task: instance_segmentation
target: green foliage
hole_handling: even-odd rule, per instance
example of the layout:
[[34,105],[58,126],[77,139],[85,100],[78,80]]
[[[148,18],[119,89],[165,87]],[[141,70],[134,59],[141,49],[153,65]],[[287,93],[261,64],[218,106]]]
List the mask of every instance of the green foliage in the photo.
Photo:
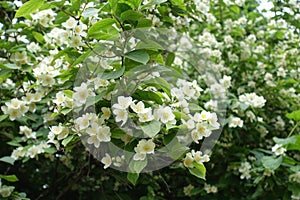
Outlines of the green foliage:
[[35,11],[36,11],[43,5],[44,1],[45,0],[30,0],[28,1],[21,7],[16,11],[15,18],[23,17],[30,18],[30,14],[34,12]]
[[[0,199],[115,199],[245,199],[299,199],[300,148],[299,71],[300,56],[299,45],[299,2],[289,1],[273,1],[272,16],[266,17],[258,10],[259,2],[248,0],[244,1],[134,0],[109,0],[103,1],[87,0],[56,1],[31,0],[27,1],[0,1],[0,8],[0,153]],[[207,138],[202,130],[213,125],[213,121],[203,120],[203,111],[216,114],[222,130],[210,130],[213,137]],[[133,98],[127,106],[119,102],[118,96]],[[140,150],[145,158],[132,159]],[[183,88],[178,86],[182,80],[188,81]],[[160,169],[149,173],[143,172],[156,167]],[[143,136],[148,145],[140,143]],[[142,122],[142,116],[152,120]],[[170,161],[167,167],[162,168],[162,164]],[[142,103],[140,110],[133,106]],[[149,116],[144,113],[146,109],[150,109]],[[88,121],[80,120],[86,114]],[[178,36],[185,35],[189,41]],[[95,147],[100,137],[99,148]],[[194,92],[196,86],[202,87]],[[172,110],[163,113],[166,108]],[[116,104],[123,108],[118,110]]]

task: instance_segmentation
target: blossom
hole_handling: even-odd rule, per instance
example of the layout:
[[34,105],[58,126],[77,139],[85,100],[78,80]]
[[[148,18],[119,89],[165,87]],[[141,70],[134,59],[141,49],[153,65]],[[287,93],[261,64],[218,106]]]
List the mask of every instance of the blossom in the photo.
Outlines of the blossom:
[[204,186],[204,190],[208,193],[217,193],[218,192],[218,188],[216,186],[212,186],[208,184],[205,184]]
[[100,142],[109,142],[110,140],[111,133],[110,132],[110,128],[106,126],[99,126],[98,124],[94,123],[93,123],[90,128],[89,127],[86,131],[89,135],[89,137],[87,141],[88,144],[95,144],[93,145],[97,148],[99,148],[100,144]]
[[89,89],[88,88],[88,84],[86,83],[82,83],[79,87],[75,87],[74,89],[75,91],[73,95],[73,98],[76,106],[80,106],[86,103],[87,98],[90,96],[95,96],[95,94]]
[[140,101],[136,104],[132,102],[130,105],[131,109],[136,113],[144,113],[145,111],[144,112],[145,107],[143,102],[141,101]]
[[195,152],[194,150],[191,151],[193,158],[194,156],[194,161],[198,163],[199,164],[203,164],[205,162],[209,162],[210,160],[209,156],[206,154],[202,155],[204,154],[200,151]]
[[140,140],[138,144],[134,149],[136,153],[133,158],[135,160],[144,160],[146,158],[146,154],[154,154],[155,143],[150,139],[151,140],[147,140],[143,139],[141,140]]
[[191,153],[187,153],[185,159],[184,157],[184,161],[183,162],[185,167],[192,168],[194,167],[193,164],[194,159]]
[[251,106],[255,108],[261,108],[265,105],[266,101],[263,96],[259,96],[255,93],[247,93],[239,96],[239,101]]
[[175,117],[175,115],[173,113],[171,108],[167,106],[166,107],[162,107],[158,109],[156,109],[154,114],[155,118],[159,120],[163,123],[174,123]]
[[244,178],[248,179],[251,178],[250,172],[251,166],[249,162],[242,162],[240,167],[239,168],[239,172],[241,173],[240,178],[242,179],[246,179]]
[[198,112],[194,114],[194,118],[193,116],[194,121],[199,122],[209,119],[211,117],[211,113],[207,111],[203,110],[203,111],[200,112],[202,113],[198,113]]
[[154,116],[152,114],[152,109],[150,108],[145,108],[143,113],[138,113],[139,121],[142,122],[148,122],[153,120],[154,118]]
[[211,134],[211,130],[209,129],[208,128],[206,124],[201,123],[197,123],[196,126],[196,128],[191,132],[191,136],[194,142],[198,144],[199,143],[198,141],[202,139],[204,137],[209,137]]
[[109,154],[107,153],[104,155],[106,156],[101,159],[101,163],[105,164],[104,165],[104,169],[108,168],[112,163],[112,160]]
[[90,123],[87,115],[83,115],[85,116],[80,117],[75,120],[75,124],[77,128],[78,126],[79,130],[81,130],[86,129],[89,125]]
[[105,119],[109,119],[111,115],[111,110],[110,109],[106,107],[102,107],[101,110],[103,114],[102,115],[103,118]]
[[120,96],[118,98],[118,103],[113,105],[112,107],[118,109],[126,109],[131,105],[132,101],[132,97],[128,97]]
[[272,153],[273,151],[276,156],[282,155],[286,152],[286,148],[285,148],[280,144],[275,144],[272,148]]
[[0,193],[3,198],[5,198],[11,196],[12,191],[13,193],[14,187],[10,186],[9,187],[7,186],[2,186],[4,187],[0,187]]
[[238,117],[233,117],[230,119],[229,126],[230,128],[241,127],[242,129],[243,125],[243,120],[242,120]]
[[114,114],[116,115],[115,120],[117,122],[122,122],[120,121],[124,122],[120,125],[123,126],[125,124],[128,118],[128,114],[127,110],[121,109],[115,109],[113,110],[113,114]]
[[77,26],[77,22],[74,18],[70,17],[67,21],[62,23],[62,26],[68,29],[72,29],[75,28],[76,24]]

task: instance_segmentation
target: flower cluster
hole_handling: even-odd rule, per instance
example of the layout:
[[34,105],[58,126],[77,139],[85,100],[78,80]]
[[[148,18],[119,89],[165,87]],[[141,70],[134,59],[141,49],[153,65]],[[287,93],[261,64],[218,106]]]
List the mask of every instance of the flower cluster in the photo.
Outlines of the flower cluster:
[[265,105],[266,101],[264,98],[265,97],[259,96],[255,93],[247,93],[239,96],[239,101],[255,108],[261,108]]
[[191,168],[195,168],[194,167],[193,163],[194,161],[199,164],[203,164],[205,162],[209,162],[210,159],[208,155],[206,154],[204,154],[200,151],[196,151],[192,150],[191,152],[187,153],[185,159],[184,157],[184,162],[183,162],[185,167]]
[[88,139],[87,138],[87,143],[94,146],[95,148],[99,148],[100,144],[100,142],[109,142],[111,139],[111,134],[110,129],[109,127],[105,125],[105,121],[104,117],[102,118],[98,118],[96,114],[92,113],[87,113],[78,118],[74,120],[75,126],[75,130],[84,135],[87,135]]

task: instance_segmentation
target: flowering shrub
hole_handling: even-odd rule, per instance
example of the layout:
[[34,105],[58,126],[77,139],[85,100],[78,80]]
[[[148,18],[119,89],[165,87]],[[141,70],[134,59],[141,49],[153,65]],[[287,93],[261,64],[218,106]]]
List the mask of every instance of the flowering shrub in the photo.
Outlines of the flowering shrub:
[[200,199],[300,199],[300,138],[299,134],[300,112],[299,24],[300,14],[300,3],[296,1],[278,1],[273,3],[271,16],[267,16],[258,10],[258,2],[245,0],[235,1],[226,0],[216,1],[168,0],[111,0],[105,1],[85,0],[57,1],[31,0],[25,1],[0,1],[1,21],[0,80],[0,94],[1,106],[0,117],[1,139],[0,198],[17,199],[97,199],[101,198],[140,199]]

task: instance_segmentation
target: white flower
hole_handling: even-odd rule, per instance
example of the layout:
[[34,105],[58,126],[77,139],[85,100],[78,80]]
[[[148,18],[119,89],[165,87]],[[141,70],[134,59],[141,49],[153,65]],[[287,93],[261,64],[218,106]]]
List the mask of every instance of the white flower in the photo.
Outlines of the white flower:
[[198,112],[194,114],[193,118],[195,122],[200,122],[206,120],[207,120],[211,117],[211,113],[204,110],[200,113],[198,113]]
[[48,74],[43,73],[39,78],[41,79],[41,82],[43,86],[53,86],[51,85],[55,84],[55,79],[51,76]]
[[131,109],[136,113],[145,113],[144,109],[145,109],[144,103],[141,101],[139,101],[136,105],[133,101],[130,105]]
[[28,128],[30,127],[24,126],[20,126],[20,134],[24,134],[26,139],[30,139],[31,138],[36,139],[36,132],[33,132],[32,129]]
[[110,166],[112,162],[112,160],[109,154],[107,153],[106,152],[105,157],[102,158],[101,161],[104,165],[104,169],[105,169],[109,167],[110,167]]
[[128,114],[127,110],[121,109],[114,109],[113,112],[116,116],[115,119],[116,122],[122,122],[120,121],[124,122],[120,125],[123,126],[125,124],[128,118]]
[[209,156],[205,154],[203,156],[202,153],[203,152],[199,151],[195,152],[193,149],[191,152],[193,156],[195,161],[199,164],[203,164],[205,162],[209,162],[210,160]]
[[183,124],[185,124],[186,125],[188,129],[194,129],[195,128],[195,124],[194,120],[190,119],[186,122],[183,120]]
[[64,139],[68,136],[69,132],[69,129],[67,127],[63,127],[61,132],[60,133],[59,135],[58,133],[57,139],[60,140]]
[[194,142],[198,144],[199,143],[198,141],[202,139],[204,137],[209,137],[211,134],[211,129],[210,131],[207,127],[207,125],[201,123],[197,123],[196,126],[196,128],[191,132],[191,136]]
[[62,26],[68,29],[70,29],[75,28],[75,27],[77,24],[77,22],[74,18],[70,17],[66,22],[62,23]]
[[15,188],[11,186],[7,187],[9,186],[2,186],[4,187],[0,187],[0,193],[3,198],[5,198],[11,196],[11,194],[14,189]]
[[99,148],[100,144],[100,141],[98,137],[96,136],[98,135],[92,135],[87,139],[87,143],[89,144],[93,144],[96,148]]
[[75,120],[75,125],[80,128],[78,129],[81,130],[86,129],[89,125],[90,124],[89,121],[88,117],[86,115],[81,117],[80,117]]
[[102,115],[103,118],[105,119],[109,119],[111,115],[111,110],[110,109],[106,107],[102,107],[101,110],[103,114]]
[[289,176],[289,181],[294,182],[300,183],[300,171],[297,172]]
[[251,178],[250,172],[251,166],[249,162],[243,162],[239,168],[239,172],[241,173],[240,178],[242,179],[246,178],[247,179]]
[[33,145],[33,146],[29,148],[27,152],[27,156],[30,156],[28,157],[33,158],[37,155],[44,152],[43,147],[40,145]]
[[141,122],[148,122],[153,120],[154,118],[154,116],[152,114],[152,109],[150,108],[145,108],[144,111],[144,113],[139,113],[138,115],[140,123]]
[[261,108],[265,105],[266,101],[263,96],[259,96],[255,94],[257,93],[247,93],[239,96],[239,101],[256,108]]
[[114,157],[112,158],[113,162],[113,165],[117,167],[121,167],[124,162],[125,158],[125,156],[123,155],[121,156]]
[[132,101],[132,97],[128,97],[120,96],[118,98],[118,103],[113,105],[112,107],[118,109],[126,109],[131,105]]
[[154,154],[155,143],[150,139],[151,140],[147,140],[143,139],[139,141],[138,145],[134,149],[136,153],[133,158],[135,160],[144,160],[146,156],[146,154]]
[[144,160],[146,158],[146,154],[144,153],[135,153],[135,154],[133,158],[135,160]]
[[92,127],[87,129],[87,132],[90,136],[87,141],[88,144],[92,144],[97,148],[99,148],[100,144],[100,142],[109,142],[110,140],[111,133],[110,132],[110,128],[106,126],[98,126],[98,124],[94,123],[90,126]]
[[79,106],[85,104],[88,97],[89,96],[95,96],[95,94],[89,89],[88,88],[88,84],[86,83],[82,83],[80,87],[75,87],[74,89],[75,91],[73,95],[73,98],[76,106]]
[[183,100],[184,99],[184,95],[180,89],[178,88],[172,88],[171,90],[171,94],[172,96],[177,98],[179,100]]
[[282,145],[280,144],[275,144],[272,148],[272,153],[273,151],[276,156],[282,155],[286,152],[286,148],[282,147]]
[[183,162],[185,167],[192,168],[194,167],[193,164],[194,159],[191,153],[187,153],[185,158]]
[[208,122],[214,129],[218,129],[220,126],[220,124],[216,121],[218,121],[218,117],[217,117],[216,113],[211,113],[210,117],[208,118]]
[[216,186],[212,186],[208,184],[205,184],[204,189],[207,193],[217,193],[218,192],[218,188]]
[[243,120],[242,120],[238,117],[233,117],[230,119],[229,126],[230,128],[241,127],[242,129],[243,125]]
[[167,106],[167,107],[162,108],[162,107],[156,110],[154,114],[154,117],[159,120],[163,123],[174,123],[175,117],[175,115],[173,113],[171,108]]
[[53,100],[54,103],[58,105],[60,105],[64,103],[66,99],[66,98],[63,92],[62,91],[58,91],[60,92],[56,93],[56,99]]
[[87,29],[87,26],[85,24],[81,23],[73,28],[75,29],[74,30],[75,34],[79,35],[83,37],[86,37],[87,34],[85,30]]

